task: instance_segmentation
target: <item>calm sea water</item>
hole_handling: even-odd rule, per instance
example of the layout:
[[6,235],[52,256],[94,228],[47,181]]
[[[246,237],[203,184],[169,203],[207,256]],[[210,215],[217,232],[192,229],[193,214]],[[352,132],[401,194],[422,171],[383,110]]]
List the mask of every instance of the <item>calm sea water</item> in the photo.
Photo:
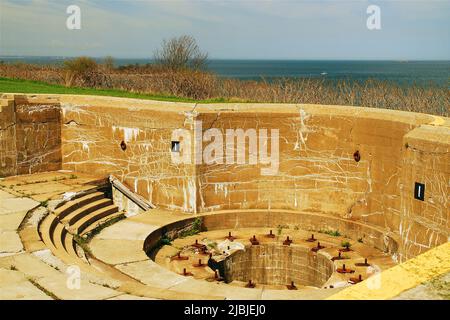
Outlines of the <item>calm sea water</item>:
[[[370,78],[375,79],[392,81],[402,84],[416,83],[424,86],[434,83],[440,85],[449,86],[450,80],[450,61],[333,61],[329,60],[323,61],[301,60],[210,60],[208,69],[222,77],[250,80],[266,79],[270,81],[275,78],[323,78],[331,80],[347,79],[354,81],[363,81]],[[60,64],[67,58],[61,57],[0,57],[0,61],[11,62],[25,62],[41,64]],[[115,59],[116,66],[121,66],[131,64],[146,64],[152,61],[147,59]]]

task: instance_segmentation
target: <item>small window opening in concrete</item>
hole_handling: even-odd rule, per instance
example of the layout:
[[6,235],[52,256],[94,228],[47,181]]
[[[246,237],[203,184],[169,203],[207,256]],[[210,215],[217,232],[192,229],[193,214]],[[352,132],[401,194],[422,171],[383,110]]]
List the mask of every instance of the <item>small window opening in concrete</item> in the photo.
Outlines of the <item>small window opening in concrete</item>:
[[123,141],[121,141],[120,146],[123,151],[125,151],[127,147],[126,143]]
[[180,152],[180,142],[178,141],[172,141],[171,144],[171,151],[174,152]]
[[415,182],[414,194],[414,198],[418,200],[424,201],[425,187],[425,185],[421,183]]

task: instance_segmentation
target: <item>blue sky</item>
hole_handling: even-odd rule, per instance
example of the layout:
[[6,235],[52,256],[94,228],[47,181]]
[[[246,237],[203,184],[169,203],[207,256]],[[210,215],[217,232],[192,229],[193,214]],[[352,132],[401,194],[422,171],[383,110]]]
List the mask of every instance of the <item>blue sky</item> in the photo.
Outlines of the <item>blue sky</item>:
[[[349,1],[253,0],[216,1],[212,0],[166,0],[162,1],[110,0],[0,0],[0,55],[102,56],[111,55],[115,57],[150,58],[163,39],[184,34],[194,35],[200,45],[212,58],[249,59],[395,59],[424,60],[433,59],[450,60],[450,0],[377,1],[353,0]],[[66,25],[66,7],[76,3],[81,9],[81,30],[67,30]],[[371,3],[381,8],[381,30],[368,30],[366,26],[367,15],[366,10]]]

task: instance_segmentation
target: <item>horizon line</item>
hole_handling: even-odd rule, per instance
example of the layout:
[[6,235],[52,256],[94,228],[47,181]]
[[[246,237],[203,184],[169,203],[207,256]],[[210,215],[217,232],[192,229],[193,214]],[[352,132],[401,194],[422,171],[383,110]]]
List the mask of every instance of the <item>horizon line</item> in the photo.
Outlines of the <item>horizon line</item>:
[[[434,59],[410,58],[222,58],[217,58],[211,57],[207,60],[242,61],[387,61],[404,62],[427,61],[438,61],[449,62],[450,58],[444,59],[438,58]],[[131,60],[135,59],[152,61],[154,58],[144,57],[131,57],[119,56],[103,55],[99,56],[91,55],[77,55],[73,56],[67,55],[68,56],[54,55],[0,55],[0,58],[57,58],[68,59],[75,58],[83,56],[89,57],[95,59],[103,59],[107,57],[111,57],[114,59],[126,59]]]

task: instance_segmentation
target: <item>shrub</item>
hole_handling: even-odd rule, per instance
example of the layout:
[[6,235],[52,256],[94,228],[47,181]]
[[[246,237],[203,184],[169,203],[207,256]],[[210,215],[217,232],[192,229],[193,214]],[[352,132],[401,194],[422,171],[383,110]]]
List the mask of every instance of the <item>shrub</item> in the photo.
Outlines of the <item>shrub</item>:
[[418,112],[445,116],[449,116],[450,92],[446,85],[439,85],[433,84],[423,87],[414,84],[408,85],[401,85],[395,82],[372,80],[362,82],[341,80],[335,81],[320,79],[275,79],[271,81],[239,80],[221,78],[212,73],[187,68],[171,69],[164,66],[155,64],[122,66],[117,68],[109,69],[103,65],[99,66],[91,58],[78,58],[66,62],[63,67],[54,65],[10,64],[0,64],[0,77],[41,81],[53,84],[72,85],[102,88],[113,88],[138,93],[165,95],[194,99],[213,99],[232,102],[300,103],[316,104],[347,105],[381,108]]
[[163,40],[161,48],[156,50],[154,56],[154,60],[160,65],[172,70],[188,69],[197,70],[205,69],[207,62],[207,53],[202,52],[196,42],[194,37],[186,35],[173,38],[169,40]]
[[341,236],[341,232],[340,234],[339,230],[334,230],[336,231],[330,230],[319,230],[319,233],[322,233],[327,234],[331,236],[337,237]]
[[351,246],[352,246],[350,242],[347,241],[343,241],[341,244],[342,247],[348,250]]
[[71,86],[75,85],[91,87],[100,87],[104,86],[109,87],[107,77],[104,73],[100,71],[99,67],[95,60],[91,58],[87,57],[79,57],[74,59],[68,60],[64,62],[65,78],[65,86]]
[[103,66],[107,71],[111,71],[115,69],[114,68],[115,62],[113,57],[112,56],[108,56],[104,58],[103,62]]
[[202,218],[198,217],[193,221],[193,222],[191,226],[186,230],[182,231],[179,235],[181,238],[189,236],[195,235],[201,232],[201,230],[203,222]]
[[183,70],[179,71],[168,72],[163,82],[165,82],[163,86],[167,90],[166,94],[194,99],[207,99],[212,98],[215,94],[216,81],[217,81],[216,77],[210,74],[204,72]]
[[171,239],[167,236],[165,235],[161,237],[159,241],[159,246],[170,245],[171,243]]

